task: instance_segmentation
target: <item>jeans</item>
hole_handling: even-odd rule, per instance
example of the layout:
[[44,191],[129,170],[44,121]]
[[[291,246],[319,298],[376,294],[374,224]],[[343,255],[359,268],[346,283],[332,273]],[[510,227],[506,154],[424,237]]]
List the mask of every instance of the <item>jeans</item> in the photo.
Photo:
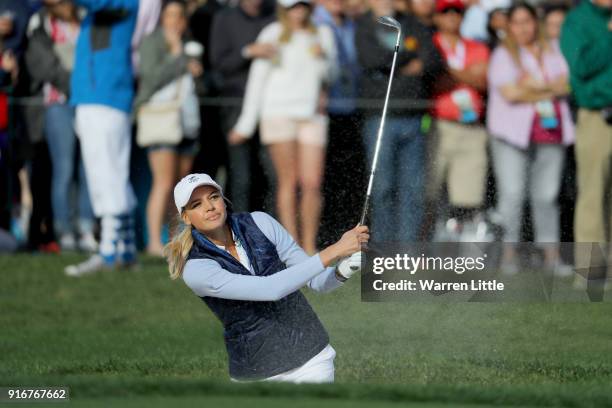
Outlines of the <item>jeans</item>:
[[521,242],[520,234],[523,204],[526,193],[529,196],[534,225],[535,241],[539,243],[558,242],[560,237],[559,228],[559,209],[557,204],[565,155],[565,146],[555,144],[543,144],[531,145],[528,149],[524,150],[509,144],[497,138],[492,139],[492,156],[498,191],[498,201],[497,210],[503,219],[504,233],[504,242]]
[[74,108],[64,104],[54,104],[47,107],[45,114],[45,120],[44,127],[52,162],[52,205],[54,217],[54,226],[57,236],[71,232],[71,217],[74,210],[70,198],[70,192],[75,166],[78,162],[78,226],[81,233],[91,233],[93,229],[94,218],[89,196],[82,159],[77,158],[77,139],[73,124],[74,120]]
[[[422,219],[424,194],[425,160],[425,141],[420,129],[421,125],[421,116],[402,117],[398,116],[387,116],[383,138],[380,149],[372,192],[371,203],[371,235],[373,241],[384,242],[415,242],[418,238]],[[367,169],[369,173],[374,153],[378,128],[381,120],[380,116],[368,117],[365,123],[363,138],[368,161]]]

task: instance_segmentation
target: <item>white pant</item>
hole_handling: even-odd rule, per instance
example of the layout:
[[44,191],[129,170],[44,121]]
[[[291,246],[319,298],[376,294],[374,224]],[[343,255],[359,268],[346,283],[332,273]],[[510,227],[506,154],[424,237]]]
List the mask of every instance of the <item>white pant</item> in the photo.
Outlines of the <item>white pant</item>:
[[[285,372],[262,380],[264,381],[290,382],[295,383],[334,383],[334,365],[333,363],[336,353],[332,346],[329,343],[323,350],[300,367]],[[238,382],[243,382],[232,378],[231,381]]]
[[92,206],[96,216],[100,217],[104,216],[125,214],[133,210],[136,204],[136,199],[129,178],[131,142],[131,128],[129,116],[124,112],[107,106],[90,104],[77,106],[75,127],[80,143]]

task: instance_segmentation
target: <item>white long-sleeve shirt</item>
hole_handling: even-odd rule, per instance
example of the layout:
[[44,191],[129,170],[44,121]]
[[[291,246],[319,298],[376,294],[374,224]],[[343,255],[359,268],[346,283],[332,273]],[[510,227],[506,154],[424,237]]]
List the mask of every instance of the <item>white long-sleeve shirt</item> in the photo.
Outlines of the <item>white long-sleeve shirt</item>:
[[[317,27],[314,33],[306,30],[293,32],[288,42],[280,43],[282,28],[281,23],[275,22],[263,28],[256,42],[275,44],[278,48],[278,55],[270,59],[257,59],[251,64],[241,114],[233,130],[248,137],[252,136],[260,118],[277,117],[300,119],[312,118],[316,113],[320,92],[324,83],[333,81],[337,75],[335,39],[332,30],[326,26]],[[323,50],[323,56],[316,56],[314,49],[318,45]]]
[[[319,254],[308,256],[297,244],[281,224],[268,214],[261,212],[253,212],[252,216],[257,226],[275,246],[281,261],[286,264],[288,268],[269,276],[243,275],[232,273],[222,268],[218,262],[211,259],[194,259],[187,261],[183,273],[183,279],[195,294],[202,297],[206,296],[237,300],[264,301],[275,301],[284,297],[306,285],[318,292],[329,292],[343,285],[335,276],[335,267],[326,268],[322,263]],[[250,272],[254,273],[248,256],[241,244],[237,243],[236,247],[241,262]]]

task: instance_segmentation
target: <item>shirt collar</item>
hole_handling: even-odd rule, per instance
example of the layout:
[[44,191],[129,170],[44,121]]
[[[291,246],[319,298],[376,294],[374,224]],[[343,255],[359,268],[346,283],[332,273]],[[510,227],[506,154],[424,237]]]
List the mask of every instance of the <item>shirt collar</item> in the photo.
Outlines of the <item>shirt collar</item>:
[[[233,230],[231,230],[232,234],[232,239],[234,242],[236,247],[239,247],[240,245],[240,241],[236,235]],[[226,247],[222,245],[219,245],[215,244],[218,248],[222,250],[227,251]]]

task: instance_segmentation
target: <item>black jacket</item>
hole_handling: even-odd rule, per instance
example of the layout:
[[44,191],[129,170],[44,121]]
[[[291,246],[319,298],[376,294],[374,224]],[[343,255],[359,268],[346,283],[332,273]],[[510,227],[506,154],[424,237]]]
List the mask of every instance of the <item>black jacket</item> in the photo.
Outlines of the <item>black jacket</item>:
[[43,9],[33,18],[37,22],[32,24],[35,28],[28,33],[28,44],[25,55],[26,65],[31,78],[31,91],[36,92],[40,92],[44,83],[48,82],[64,94],[68,95],[70,88],[70,72],[62,66],[59,58],[54,51],[54,45],[45,23],[47,16],[47,12]]
[[242,97],[245,91],[251,60],[243,58],[242,53],[243,47],[255,41],[259,33],[263,28],[274,20],[274,15],[269,13],[266,7],[262,7],[262,13],[257,17],[250,17],[239,7],[225,9],[217,13],[214,18],[210,35],[210,65],[218,76],[220,82],[218,86],[224,96]]
[[[44,25],[48,15],[44,8],[31,18],[27,35],[27,47],[24,54],[25,67],[24,74],[28,79],[23,81],[28,85],[27,94],[33,96],[42,96],[44,83],[48,82],[67,96],[70,94],[70,72],[64,68],[54,50],[54,45],[47,27]],[[22,108],[26,118],[25,122],[30,142],[34,143],[43,140],[44,113],[45,107],[41,105],[27,105]]]
[[[426,108],[414,109],[411,105],[411,101],[428,99],[431,94],[431,86],[436,75],[443,67],[443,62],[441,57],[433,44],[431,34],[417,19],[411,16],[398,14],[394,17],[399,21],[402,27],[402,33],[389,104],[389,114],[415,114],[424,112]],[[368,99],[379,99],[381,108],[386,93],[397,33],[390,28],[378,23],[372,13],[368,13],[357,20],[356,35],[356,45],[358,60],[362,69],[362,75],[359,89],[361,98]],[[401,73],[402,68],[418,57],[423,62],[423,70],[420,75],[408,76]],[[370,109],[365,112],[375,115],[380,115],[380,109]]]

